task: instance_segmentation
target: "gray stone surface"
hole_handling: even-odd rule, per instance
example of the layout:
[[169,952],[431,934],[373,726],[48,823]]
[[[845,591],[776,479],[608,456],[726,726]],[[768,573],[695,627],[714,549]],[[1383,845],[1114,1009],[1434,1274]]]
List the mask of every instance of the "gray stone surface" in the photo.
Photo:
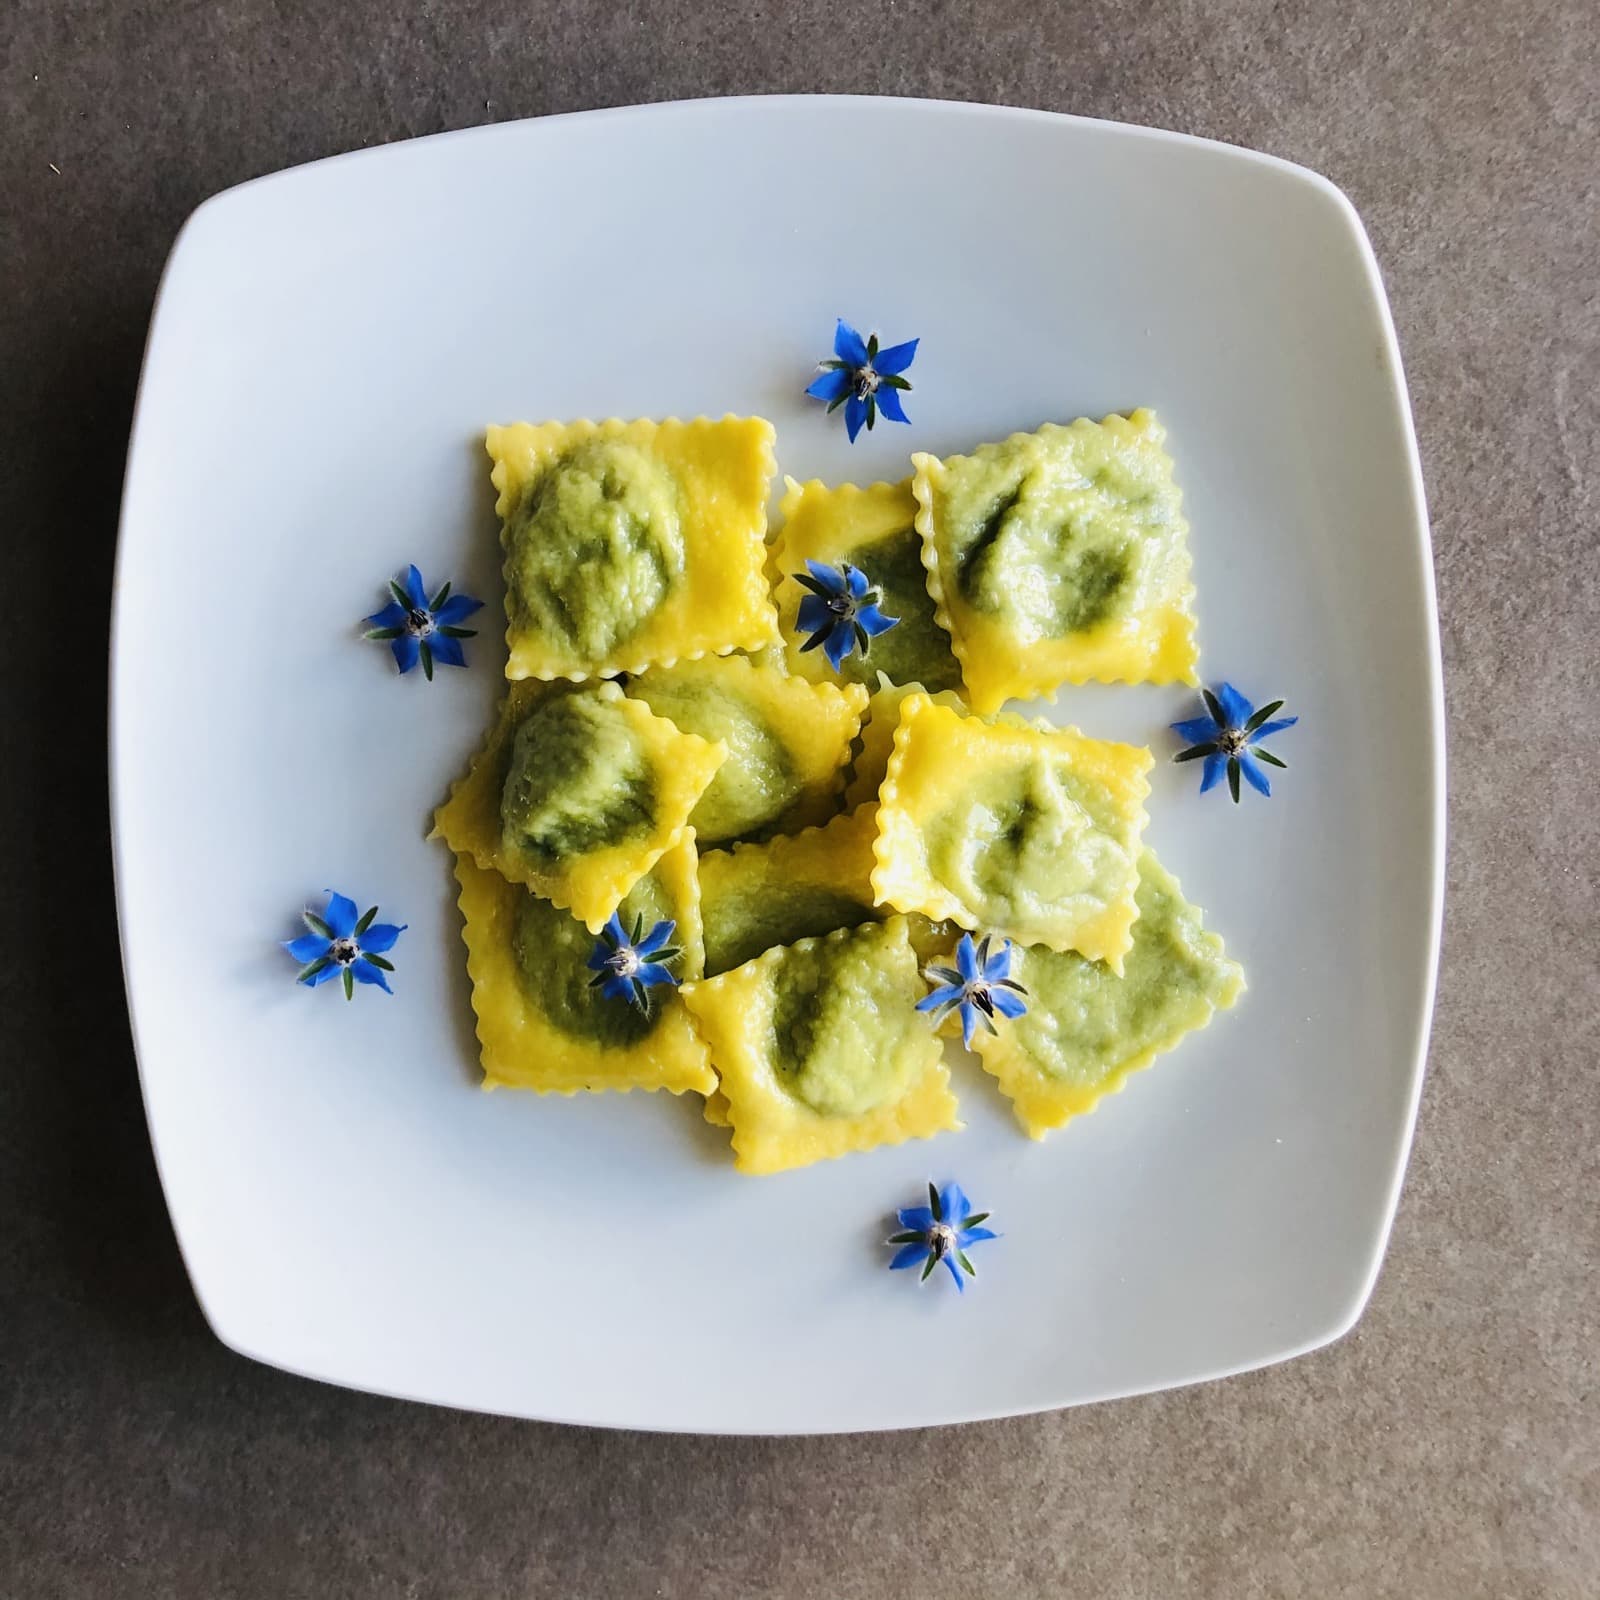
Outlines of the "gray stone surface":
[[[311,4],[10,0],[0,11],[0,521],[5,532],[0,897],[0,1588],[4,1596],[683,1596],[1257,1596],[1578,1597],[1600,1593],[1600,1440],[1596,1396],[1600,1052],[1597,1048],[1597,401],[1597,70],[1592,0],[1081,5],[1038,0],[706,6],[675,0]],[[600,1434],[448,1414],[305,1384],[231,1356],[208,1336],[181,1274],[145,1140],[121,995],[106,843],[103,646],[123,450],[145,324],[161,260],[186,212],[210,193],[255,174],[355,146],[523,115],[642,100],[777,90],[849,90],[1005,101],[1174,127],[1266,149],[1329,173],[1363,212],[1388,279],[1412,387],[1434,518],[1453,756],[1447,934],[1430,1078],[1394,1243],[1366,1320],[1342,1344],[1299,1362],[1219,1385],[1042,1418],[895,1437],[739,1442]]]

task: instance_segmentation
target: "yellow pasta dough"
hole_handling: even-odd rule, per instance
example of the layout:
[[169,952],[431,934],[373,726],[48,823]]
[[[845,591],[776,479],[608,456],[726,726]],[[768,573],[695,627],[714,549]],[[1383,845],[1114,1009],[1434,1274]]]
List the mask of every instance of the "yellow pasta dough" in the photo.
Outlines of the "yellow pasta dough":
[[819,684],[789,675],[777,665],[740,656],[709,657],[654,669],[628,681],[627,693],[685,732],[724,742],[729,754],[689,818],[704,846],[778,829],[790,831],[822,822],[836,811],[851,747],[867,702],[866,691],[855,684]]
[[459,854],[469,854],[478,865],[535,890],[598,930],[635,882],[688,831],[688,817],[725,758],[726,747],[683,732],[611,683],[552,689],[525,682],[513,685],[487,741],[434,817],[434,833]]
[[913,455],[917,523],[939,623],[950,632],[971,701],[982,712],[997,710],[1007,698],[1052,697],[1060,684],[1091,681],[1197,682],[1188,532],[1162,426],[1152,411],[1141,409],[1130,414],[1042,427],[952,458]]
[[1012,975],[1028,989],[1026,1015],[1000,1023],[998,1033],[978,1032],[976,1051],[1011,1102],[1024,1130],[1035,1139],[1094,1108],[1103,1096],[1119,1091],[1129,1077],[1209,1021],[1216,1010],[1231,1008],[1244,986],[1242,969],[1225,955],[1221,940],[1203,929],[1201,911],[1183,898],[1179,885],[1146,848],[1140,859],[1139,915],[1121,976],[1076,954],[1031,947],[1016,950]]
[[[457,855],[456,864],[472,994],[486,1087],[509,1086],[556,1093],[636,1089],[713,1092],[716,1081],[705,1045],[690,1020],[679,991],[663,985],[651,988],[648,1013],[591,985],[594,973],[585,965],[595,940],[575,919],[525,888],[476,865],[469,855]],[[689,976],[696,970],[699,945],[695,853],[691,836],[665,853],[651,872],[637,882],[621,908],[625,917],[676,921],[680,971]]]
[[505,560],[508,661],[505,674],[510,679],[607,677],[710,652],[760,648],[776,641],[778,631],[765,576],[766,505],[774,466],[772,425],[759,418],[493,425],[486,432]]
[[904,702],[879,806],[873,887],[877,902],[1023,942],[1079,951],[1120,971],[1136,915],[1137,864],[1152,757],[1147,749],[1086,738],[1078,731],[1003,715],[985,719],[934,704],[926,694],[913,694]]
[[[927,692],[926,686],[916,683],[899,685],[880,677],[870,699],[857,741],[843,802],[848,809],[875,801],[887,772],[901,707],[910,694]],[[954,692],[946,690],[931,694],[933,702],[960,711],[965,709],[962,700]]]
[[[771,1173],[960,1126],[939,1039],[915,1006],[923,991],[904,919],[899,916],[774,949],[722,975],[684,986],[683,997],[710,1047],[732,1133],[736,1167],[746,1173]],[[725,1112],[713,1097],[706,1109],[711,1121]]]

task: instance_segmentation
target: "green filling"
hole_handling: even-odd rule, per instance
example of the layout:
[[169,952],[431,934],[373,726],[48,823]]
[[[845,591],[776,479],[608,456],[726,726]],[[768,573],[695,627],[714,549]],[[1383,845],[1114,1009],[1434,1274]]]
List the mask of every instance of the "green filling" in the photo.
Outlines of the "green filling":
[[1164,476],[1164,457],[1117,451],[1108,433],[1096,427],[1074,426],[981,447],[973,455],[949,461],[937,518],[957,590],[974,610],[1006,620],[1021,642],[1055,639],[1135,616],[1142,602],[1142,576],[1152,540],[1166,540],[1166,527],[1176,516],[1177,494]]
[[934,603],[927,589],[916,529],[909,527],[858,547],[848,559],[883,593],[880,608],[886,615],[899,618],[897,625],[871,640],[868,654],[852,653],[842,665],[839,676],[875,689],[880,671],[896,684],[919,683],[931,691],[957,687],[962,678],[947,635],[936,621]]
[[728,755],[689,816],[700,844],[708,845],[744,837],[776,821],[803,793],[788,750],[764,716],[751,703],[712,679],[652,680],[647,676],[634,682],[629,691],[684,732],[727,745]]
[[656,792],[652,766],[619,701],[581,692],[551,700],[537,707],[516,730],[501,798],[502,840],[505,848],[547,866],[602,848],[647,836],[656,826]]
[[[553,1026],[571,1037],[606,1046],[628,1047],[646,1039],[658,1025],[668,991],[660,985],[650,990],[651,1006],[647,1013],[626,1000],[604,996],[592,982],[596,975],[586,964],[598,941],[581,922],[543,898],[530,894],[521,896],[513,936],[514,953],[526,998]],[[656,873],[639,879],[617,912],[631,936],[635,916],[642,917],[646,933],[659,921],[675,919],[675,910]]]
[[923,1021],[914,1011],[915,995],[908,993],[911,962],[895,959],[907,953],[886,949],[890,937],[883,924],[873,924],[840,936],[788,948],[775,966],[775,999],[772,1017],[773,1056],[778,1078],[792,1094],[820,1115],[858,1116],[903,1094],[914,1054],[904,1046],[909,1027]]
[[537,633],[560,640],[575,657],[594,664],[606,660],[640,630],[682,577],[686,557],[675,478],[661,462],[632,444],[592,438],[552,464],[509,516],[504,532],[505,570],[511,616]]
[[1049,922],[1087,919],[1125,891],[1133,868],[1125,848],[1105,830],[1120,821],[1106,797],[1071,771],[1067,762],[1038,753],[1003,768],[976,775],[926,828],[928,863],[933,876],[984,925],[1022,932]]
[[853,896],[817,886],[773,890],[766,887],[702,901],[706,957],[706,976],[711,977],[740,965],[771,948],[873,920],[875,912]]
[[1203,933],[1201,911],[1182,897],[1177,884],[1147,849],[1141,856],[1137,901],[1140,913],[1120,979],[1105,966],[1075,954],[1030,947],[1023,954],[1020,976],[1029,991],[1029,1013],[1012,1024],[1019,1043],[1044,1075],[1092,1088],[1124,1063],[1205,1022],[1214,1008],[1231,1004],[1243,979],[1239,967],[1222,953],[1219,942]]

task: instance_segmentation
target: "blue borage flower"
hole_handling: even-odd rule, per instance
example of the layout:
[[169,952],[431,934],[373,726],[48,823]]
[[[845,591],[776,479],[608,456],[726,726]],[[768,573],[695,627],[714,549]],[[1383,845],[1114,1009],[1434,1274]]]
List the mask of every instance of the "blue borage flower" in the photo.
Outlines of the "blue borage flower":
[[913,387],[902,375],[914,360],[919,342],[917,338],[881,350],[876,332],[865,342],[855,328],[839,319],[834,338],[834,358],[819,363],[819,375],[804,392],[827,402],[829,414],[843,404],[848,437],[852,444],[863,426],[871,431],[879,412],[893,422],[910,423],[899,396]]
[[996,1034],[995,1014],[1014,1019],[1026,1013],[1025,988],[1010,977],[1013,946],[1007,939],[1001,949],[991,954],[991,939],[987,934],[976,947],[970,934],[963,934],[956,952],[957,966],[933,965],[926,968],[926,977],[939,985],[916,1005],[919,1011],[934,1011],[936,1025],[955,1009],[960,1011],[965,1045],[970,1049],[975,1029],[980,1023],[990,1032]]
[[405,674],[420,662],[426,677],[431,681],[435,662],[460,668],[467,665],[460,640],[475,636],[476,630],[463,628],[458,624],[482,607],[483,602],[463,594],[453,594],[449,581],[429,601],[419,569],[410,564],[403,579],[390,580],[391,601],[378,612],[363,619],[368,625],[366,639],[389,643],[400,673]]
[[659,920],[645,936],[642,916],[635,916],[631,939],[614,911],[600,935],[586,965],[597,974],[590,982],[590,988],[599,987],[605,997],[626,1000],[648,1014],[650,1007],[648,988],[659,985],[677,986],[678,980],[665,964],[683,953],[668,944],[675,930],[675,921]]
[[891,1270],[900,1270],[923,1264],[919,1281],[925,1282],[939,1262],[944,1262],[958,1290],[964,1292],[963,1274],[974,1278],[977,1273],[965,1251],[973,1244],[1000,1237],[984,1225],[991,1213],[975,1213],[960,1186],[952,1181],[942,1192],[931,1181],[928,1186],[928,1205],[900,1209],[896,1214],[902,1230],[890,1236],[886,1244],[900,1247],[889,1263]]
[[797,629],[811,635],[802,647],[803,653],[821,646],[836,672],[857,646],[864,658],[869,654],[870,640],[897,625],[900,618],[887,616],[878,608],[883,595],[864,573],[847,562],[835,567],[807,559],[807,573],[792,573],[794,580],[810,592],[801,600],[797,616]]
[[355,901],[330,890],[326,907],[321,917],[307,909],[302,915],[309,932],[283,944],[283,948],[302,966],[296,980],[313,988],[335,978],[341,979],[347,1000],[353,997],[356,983],[378,987],[393,994],[384,975],[396,969],[385,957],[407,926],[375,922],[379,907],[373,906],[358,918]]
[[1259,746],[1259,741],[1297,724],[1298,716],[1274,719],[1274,714],[1285,704],[1280,698],[1258,708],[1229,684],[1223,682],[1216,691],[1201,690],[1208,714],[1171,724],[1171,729],[1191,745],[1173,758],[1179,763],[1203,758],[1205,764],[1200,792],[1205,794],[1226,775],[1233,802],[1240,802],[1240,775],[1263,796],[1271,796],[1270,783],[1259,762],[1285,770],[1286,762]]

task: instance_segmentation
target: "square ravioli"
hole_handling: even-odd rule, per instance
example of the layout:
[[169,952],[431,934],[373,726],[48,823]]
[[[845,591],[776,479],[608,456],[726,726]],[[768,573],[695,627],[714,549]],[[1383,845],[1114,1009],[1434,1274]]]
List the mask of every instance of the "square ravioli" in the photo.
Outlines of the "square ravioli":
[[[919,683],[934,691],[958,687],[962,675],[947,633],[937,620],[915,524],[917,508],[910,481],[831,487],[814,480],[803,485],[788,478],[781,507],[782,523],[772,557],[779,622],[790,671],[817,681],[832,682],[842,678],[872,688],[882,674],[895,683]],[[851,653],[836,672],[821,649],[805,649],[806,638],[798,632],[797,615],[807,591],[795,578],[809,560],[834,568],[850,563],[881,591],[880,610],[897,624],[871,640],[867,654]]]
[[1215,1012],[1231,1007],[1245,986],[1242,969],[1225,955],[1220,938],[1203,929],[1201,910],[1184,899],[1179,885],[1147,848],[1140,858],[1139,915],[1121,976],[1076,954],[1026,947],[1015,950],[1013,974],[1028,990],[1026,1015],[1002,1023],[996,1035],[980,1031],[974,1043],[983,1065],[1011,1101],[1024,1130],[1035,1139],[1092,1109],[1104,1095],[1121,1090],[1130,1074],[1150,1065],[1157,1054],[1174,1048],[1187,1033],[1205,1026]]
[[765,577],[767,502],[774,466],[772,425],[759,418],[493,425],[485,433],[502,530],[510,679],[607,677],[655,664],[738,648],[755,649],[776,642],[776,621]]
[[1043,427],[942,460],[922,452],[913,456],[917,520],[939,623],[950,632],[971,702],[982,712],[995,711],[1009,698],[1053,697],[1060,684],[1092,681],[1197,682],[1187,528],[1161,425],[1152,411]]
[[771,661],[731,656],[706,658],[654,669],[628,681],[626,692],[685,733],[724,742],[729,754],[689,817],[703,846],[778,830],[791,831],[822,822],[837,810],[850,750],[867,703],[867,692],[856,684],[819,684],[793,677]]
[[874,904],[871,878],[876,821],[875,807],[869,806],[796,834],[778,836],[765,843],[736,844],[731,850],[702,852],[699,861],[700,904],[705,943],[705,976],[716,977],[776,946],[881,919]]
[[[557,1093],[633,1089],[712,1092],[716,1086],[707,1051],[676,989],[653,987],[648,1012],[623,999],[604,995],[587,963],[597,941],[581,923],[549,901],[458,854],[456,868],[485,1087],[507,1086]],[[637,881],[618,910],[627,924],[641,916],[647,929],[662,921],[674,921],[681,954],[669,965],[686,978],[699,971],[700,954],[693,836],[664,853],[652,871]]]
[[1010,715],[982,718],[936,704],[925,694],[913,694],[904,701],[879,805],[873,888],[877,902],[1055,950],[1073,949],[1120,972],[1135,918],[1140,838],[1147,822],[1149,751]]
[[722,763],[727,747],[681,731],[611,683],[555,689],[528,683],[513,685],[492,732],[435,816],[434,834],[482,867],[535,890],[598,931],[634,884],[688,832],[688,817]]
[[685,985],[682,996],[709,1045],[722,1096],[708,1101],[708,1116],[730,1123],[736,1168],[746,1173],[765,1174],[960,1127],[940,1041],[914,1005],[924,992],[903,916],[782,946],[717,977]]

